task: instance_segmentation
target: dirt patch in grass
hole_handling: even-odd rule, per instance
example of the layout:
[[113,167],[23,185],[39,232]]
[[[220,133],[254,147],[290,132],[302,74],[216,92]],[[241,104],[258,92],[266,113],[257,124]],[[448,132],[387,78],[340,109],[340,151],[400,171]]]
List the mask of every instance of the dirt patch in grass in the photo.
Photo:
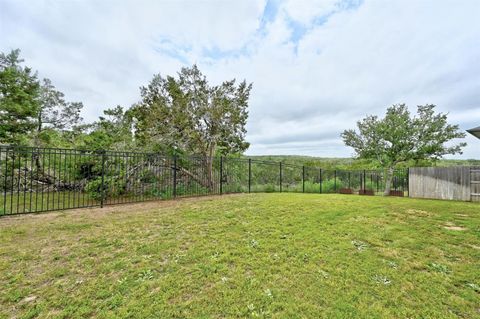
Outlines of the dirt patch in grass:
[[462,226],[458,226],[450,222],[447,222],[443,227],[444,229],[458,231],[464,231],[468,228],[466,228]]
[[432,214],[429,212],[423,210],[413,209],[409,209],[405,212],[407,212],[407,214],[412,216],[419,217],[430,217]]
[[466,229],[465,227],[457,226],[444,226],[445,229],[457,231],[465,231]]

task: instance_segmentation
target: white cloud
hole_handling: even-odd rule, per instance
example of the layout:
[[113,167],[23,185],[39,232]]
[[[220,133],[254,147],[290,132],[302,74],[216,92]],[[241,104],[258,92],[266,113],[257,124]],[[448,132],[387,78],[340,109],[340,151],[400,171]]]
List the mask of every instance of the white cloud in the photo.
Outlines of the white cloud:
[[284,8],[288,15],[294,20],[306,25],[310,24],[315,18],[320,17],[327,15],[336,9],[338,1],[336,0],[289,0],[284,3]]
[[[183,65],[197,63],[214,83],[234,77],[254,82],[251,103],[248,140],[253,144],[248,153],[293,153],[326,156],[350,156],[352,151],[342,145],[339,134],[344,129],[353,127],[356,120],[367,114],[382,114],[385,108],[392,103],[407,102],[413,109],[417,104],[434,103],[464,129],[480,125],[480,64],[476,61],[480,55],[480,19],[480,3],[476,1],[351,1],[312,1],[289,0],[285,1],[181,1],[177,2],[137,1],[0,2],[1,51],[20,47],[28,63],[54,82],[72,100],[83,100],[87,106],[85,117],[92,120],[105,108],[120,104],[128,106],[138,99],[140,85],[146,84],[154,73],[173,74]],[[480,143],[469,137],[465,157],[480,157]]]

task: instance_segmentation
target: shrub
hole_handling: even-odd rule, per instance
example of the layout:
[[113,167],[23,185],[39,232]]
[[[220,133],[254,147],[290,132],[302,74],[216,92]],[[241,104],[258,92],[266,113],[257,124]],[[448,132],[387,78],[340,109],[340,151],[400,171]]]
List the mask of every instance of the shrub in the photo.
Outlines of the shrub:
[[102,177],[98,177],[92,180],[91,180],[86,184],[85,189],[86,193],[93,199],[99,201],[102,199],[102,192],[106,198],[112,198],[116,197],[125,193],[126,184],[124,180],[114,179],[110,177],[105,177],[103,184],[103,189],[102,186]]
[[312,193],[319,193],[320,191],[320,183],[316,183],[311,181],[306,180],[308,181],[305,181],[305,192]]
[[335,179],[327,179],[329,180],[324,180],[322,183],[322,193],[333,193],[338,192],[340,188],[344,188],[343,182],[337,179],[335,183]]
[[273,184],[267,184],[265,185],[264,186],[264,192],[275,192],[276,190],[276,186]]
[[251,191],[254,192],[266,192],[268,193],[277,191],[278,186],[272,183],[267,183],[269,184],[252,184],[251,187]]

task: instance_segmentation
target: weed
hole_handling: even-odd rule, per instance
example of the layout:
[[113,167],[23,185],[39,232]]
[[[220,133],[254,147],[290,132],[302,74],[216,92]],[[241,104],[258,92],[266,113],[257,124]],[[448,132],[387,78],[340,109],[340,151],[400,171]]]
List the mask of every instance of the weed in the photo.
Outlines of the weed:
[[154,277],[154,272],[152,270],[148,269],[146,270],[144,270],[140,273],[139,274],[137,278],[137,281],[145,281],[152,280]]
[[362,251],[368,248],[369,246],[368,244],[362,241],[356,240],[352,240],[351,242],[355,247],[358,251]]
[[447,274],[451,273],[451,271],[446,265],[440,264],[433,262],[428,265],[430,269],[436,272],[443,273],[443,274]]
[[471,288],[475,291],[480,293],[480,285],[478,285],[474,283],[467,283],[467,286]]
[[373,279],[376,283],[385,285],[389,285],[391,284],[391,280],[385,276],[380,275],[376,274],[373,277]]

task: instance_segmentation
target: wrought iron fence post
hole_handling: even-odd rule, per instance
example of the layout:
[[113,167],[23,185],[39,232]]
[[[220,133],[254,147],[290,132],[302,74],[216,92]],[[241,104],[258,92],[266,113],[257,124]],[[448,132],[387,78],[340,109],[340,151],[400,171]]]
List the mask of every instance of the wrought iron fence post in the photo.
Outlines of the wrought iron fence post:
[[373,184],[374,186],[373,178],[373,174],[372,172],[368,173],[370,174],[370,186],[373,191],[374,191],[374,187]]
[[101,181],[101,201],[100,206],[102,209],[104,205],[105,195],[105,168],[106,154],[105,150],[103,150],[101,151],[102,157],[102,162]]
[[336,194],[337,190],[337,171],[335,168],[334,173],[334,191]]
[[305,193],[305,166],[302,166],[302,192]]
[[249,159],[248,162],[248,172],[249,176],[248,181],[248,191],[250,194],[251,190],[251,159]]
[[220,159],[220,195],[224,194],[223,193],[223,156],[221,156]]
[[363,180],[364,192],[366,189],[366,170],[363,170]]
[[8,178],[7,180],[8,172],[8,164],[9,148],[6,148],[5,151],[5,160],[4,185],[3,184],[4,189],[4,193],[3,210],[3,214],[7,214],[7,205],[6,207],[7,201],[7,186]]
[[392,181],[393,187],[391,187],[391,189],[393,188],[393,190],[397,190],[395,174],[395,170],[393,170],[392,177]]
[[322,169],[319,170],[320,176],[319,174],[320,180],[320,193],[322,193]]
[[173,197],[176,198],[177,194],[176,185],[177,187],[177,157],[175,154],[173,158],[174,163],[173,168]]
[[280,192],[282,192],[282,162],[280,162],[279,167],[280,167],[279,176],[279,180]]

